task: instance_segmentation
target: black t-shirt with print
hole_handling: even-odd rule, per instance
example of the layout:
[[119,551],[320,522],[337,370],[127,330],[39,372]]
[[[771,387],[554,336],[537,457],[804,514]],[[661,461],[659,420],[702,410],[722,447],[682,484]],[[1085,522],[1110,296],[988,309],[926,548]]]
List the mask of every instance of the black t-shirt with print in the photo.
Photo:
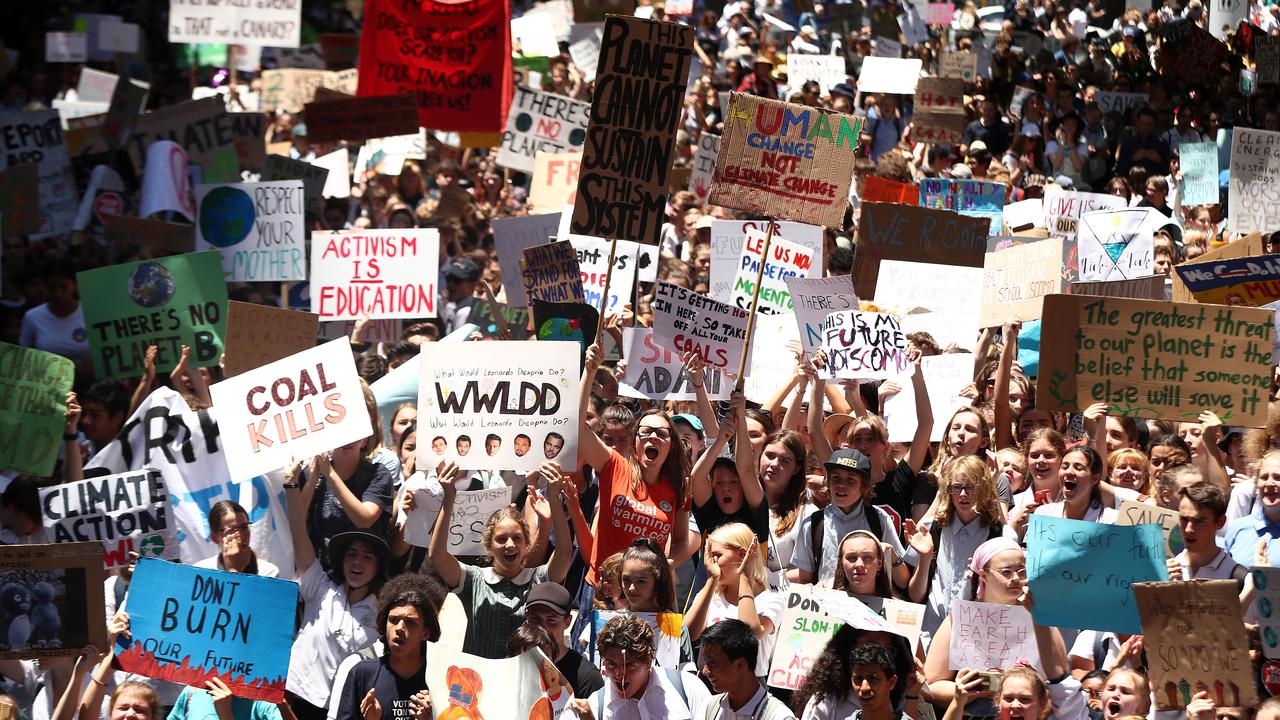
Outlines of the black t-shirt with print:
[[420,671],[407,678],[400,678],[392,670],[385,657],[361,661],[352,668],[344,685],[337,713],[337,720],[362,720],[361,704],[367,692],[372,688],[381,708],[381,720],[413,720],[414,716],[410,706],[410,701],[413,695],[427,688],[425,672]]

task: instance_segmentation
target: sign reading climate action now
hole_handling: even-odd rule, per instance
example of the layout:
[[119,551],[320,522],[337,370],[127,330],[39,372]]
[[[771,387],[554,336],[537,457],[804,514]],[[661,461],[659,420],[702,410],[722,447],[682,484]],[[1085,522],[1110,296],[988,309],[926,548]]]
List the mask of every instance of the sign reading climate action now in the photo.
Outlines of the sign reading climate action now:
[[1078,412],[1096,402],[1107,402],[1110,414],[1194,422],[1203,410],[1213,410],[1226,424],[1258,428],[1265,424],[1271,379],[1274,312],[1265,309],[1051,294],[1044,302],[1038,405],[1049,411]]
[[130,553],[166,559],[178,559],[179,551],[176,536],[176,523],[170,520],[169,496],[162,474],[157,470],[139,470],[40,489],[40,502],[44,519],[43,524],[57,543],[100,540],[103,547],[104,566],[108,569],[128,566],[132,561]]

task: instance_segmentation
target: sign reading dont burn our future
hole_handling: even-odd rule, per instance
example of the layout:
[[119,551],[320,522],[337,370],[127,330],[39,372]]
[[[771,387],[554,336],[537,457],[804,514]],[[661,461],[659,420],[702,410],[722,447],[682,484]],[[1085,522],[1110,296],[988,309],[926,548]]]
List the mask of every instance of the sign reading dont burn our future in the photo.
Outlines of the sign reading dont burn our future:
[[1274,313],[1265,309],[1051,294],[1044,301],[1037,405],[1047,410],[1077,412],[1096,402],[1107,402],[1110,414],[1194,422],[1203,410],[1213,410],[1226,424],[1256,428],[1265,424],[1271,380]]
[[863,118],[733,92],[726,114],[724,134],[714,173],[710,198],[711,203],[771,217],[830,227],[842,227]]

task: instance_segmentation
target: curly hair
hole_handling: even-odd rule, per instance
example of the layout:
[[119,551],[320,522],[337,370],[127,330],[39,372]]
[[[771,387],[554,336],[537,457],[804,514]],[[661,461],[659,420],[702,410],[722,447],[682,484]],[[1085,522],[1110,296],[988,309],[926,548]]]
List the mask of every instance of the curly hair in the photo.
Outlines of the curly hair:
[[[851,694],[852,684],[852,653],[861,644],[862,637],[870,632],[845,625],[836,631],[812,666],[810,671],[793,696],[792,707],[798,718],[811,699],[818,701],[828,698],[837,702],[847,700]],[[898,678],[907,677],[915,670],[915,662],[908,640],[894,634],[890,639],[893,660]],[[897,706],[905,693],[907,683],[899,681],[891,691],[890,695],[893,706]]]
[[533,536],[527,523],[520,510],[513,505],[507,505],[493,512],[486,521],[482,533],[482,544],[486,553],[493,539],[498,524],[506,519],[518,523],[523,534],[526,545],[531,544]]
[[952,497],[949,491],[952,484],[958,482],[967,483],[971,489],[972,507],[983,519],[988,526],[1003,521],[1004,515],[997,492],[994,476],[986,461],[976,456],[963,456],[955,459],[943,469],[939,491],[939,504],[935,514],[935,520],[942,527],[948,526],[954,518],[955,509]]
[[629,655],[652,658],[656,650],[656,641],[654,631],[650,624],[636,615],[629,614],[612,617],[604,626],[597,637],[597,645],[601,653],[610,650],[620,650]]
[[376,623],[379,635],[386,641],[386,625],[391,611],[398,607],[411,606],[415,608],[420,616],[427,633],[426,638],[428,642],[438,642],[441,632],[438,616],[438,612],[444,601],[444,588],[430,576],[416,573],[405,573],[394,577],[387,581],[378,592],[379,606]]

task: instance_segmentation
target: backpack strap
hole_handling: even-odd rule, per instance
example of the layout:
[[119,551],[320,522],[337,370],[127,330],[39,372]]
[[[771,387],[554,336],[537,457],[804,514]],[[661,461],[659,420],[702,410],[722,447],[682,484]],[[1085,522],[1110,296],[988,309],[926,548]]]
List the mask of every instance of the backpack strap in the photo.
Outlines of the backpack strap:
[[879,541],[883,542],[883,536],[884,524],[879,510],[876,506],[871,504],[869,498],[863,498],[864,510],[864,514],[868,529]]
[[1095,636],[1092,653],[1095,670],[1103,668],[1108,650],[1103,631],[1095,631]]
[[668,668],[664,669],[667,678],[676,689],[679,695],[683,705],[687,708],[689,704],[686,690],[684,684],[682,673],[678,667],[674,668]]
[[824,510],[820,509],[811,514],[810,541],[813,563],[813,580],[816,584],[820,574],[825,525]]

